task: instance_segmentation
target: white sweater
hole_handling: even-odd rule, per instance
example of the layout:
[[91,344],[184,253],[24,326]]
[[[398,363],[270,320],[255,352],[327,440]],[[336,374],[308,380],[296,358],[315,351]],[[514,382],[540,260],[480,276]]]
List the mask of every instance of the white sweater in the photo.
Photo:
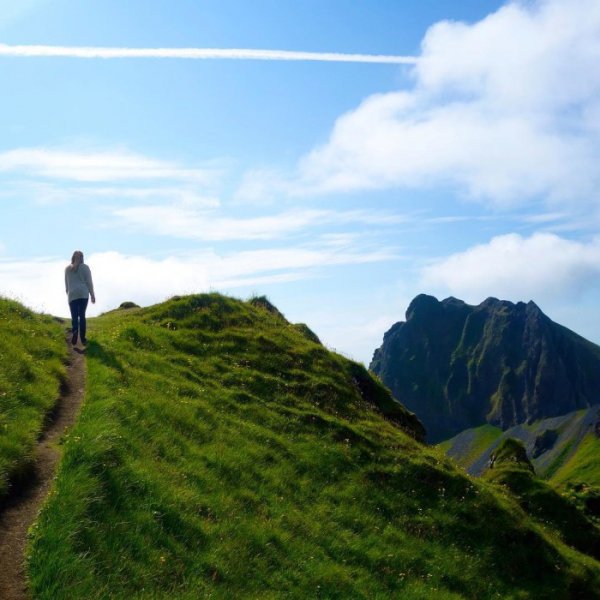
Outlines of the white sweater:
[[94,295],[93,283],[90,269],[86,264],[82,263],[75,272],[70,265],[65,268],[65,284],[69,302],[78,299],[87,298],[90,293],[93,297]]

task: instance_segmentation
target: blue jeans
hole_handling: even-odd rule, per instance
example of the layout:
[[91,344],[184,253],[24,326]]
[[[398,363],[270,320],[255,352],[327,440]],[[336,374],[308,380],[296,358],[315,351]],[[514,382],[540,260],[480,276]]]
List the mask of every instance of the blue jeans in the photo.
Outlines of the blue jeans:
[[72,320],[72,333],[75,334],[78,332],[82,341],[86,341],[86,318],[85,314],[88,303],[88,298],[75,299],[69,303]]

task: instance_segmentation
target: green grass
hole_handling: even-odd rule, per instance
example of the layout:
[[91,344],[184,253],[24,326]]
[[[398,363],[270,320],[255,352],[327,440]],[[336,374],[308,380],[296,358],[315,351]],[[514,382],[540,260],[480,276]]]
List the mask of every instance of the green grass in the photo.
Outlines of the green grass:
[[600,489],[600,440],[589,427],[599,409],[592,407],[571,413],[559,419],[559,423],[554,419],[545,419],[528,424],[524,424],[503,432],[497,428],[487,425],[464,431],[449,440],[438,444],[439,448],[466,470],[479,473],[485,462],[484,458],[489,455],[490,450],[498,438],[515,437],[525,442],[529,448],[551,432],[556,438],[532,459],[536,474],[559,489],[565,489],[567,485],[582,484]]
[[533,467],[527,456],[525,447],[521,441],[509,437],[503,440],[491,455],[491,460],[494,465],[500,463],[502,467],[507,465],[511,467],[517,466],[533,473],[534,471]]
[[453,459],[461,466],[466,469],[472,465],[493,443],[502,434],[502,430],[498,427],[487,424],[476,428],[469,430],[470,435],[468,441],[464,441],[460,435],[445,441],[437,445],[445,454],[453,456],[453,451],[459,448],[454,448],[455,444],[461,444],[460,450]]
[[289,324],[271,305],[255,301],[246,303],[214,294],[176,299],[150,308],[113,311],[90,322],[87,395],[79,421],[65,440],[64,454],[56,484],[30,538],[28,569],[33,597],[38,599],[357,598],[551,598],[590,597],[600,586],[600,564],[535,523],[516,502],[489,483],[470,480],[434,449],[419,444],[407,432],[420,430],[412,417],[393,402],[389,393],[360,366],[323,348],[309,331]]
[[61,380],[64,375],[64,361],[66,357],[66,346],[62,327],[50,317],[35,314],[15,301],[0,298],[0,500],[6,495],[10,480],[25,476],[31,465],[31,453],[43,425],[44,418],[57,399]]
[[522,443],[512,438],[506,438],[494,453],[494,466],[484,473],[485,479],[507,488],[517,500],[525,512],[551,536],[558,536],[562,542],[600,560],[600,529],[578,509],[576,505],[567,498],[560,494],[548,484],[535,476],[533,467],[527,457]]
[[570,482],[585,482],[589,485],[600,487],[600,440],[593,432],[589,432],[580,443],[577,448],[577,452],[570,456],[568,460],[556,468],[550,477],[553,484],[563,485]]

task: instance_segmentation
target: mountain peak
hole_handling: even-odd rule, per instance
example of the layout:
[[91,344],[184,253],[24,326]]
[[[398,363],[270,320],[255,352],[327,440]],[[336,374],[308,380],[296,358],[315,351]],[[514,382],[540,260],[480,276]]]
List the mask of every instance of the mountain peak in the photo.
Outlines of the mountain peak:
[[426,317],[435,311],[439,311],[440,307],[440,302],[433,296],[425,294],[419,294],[410,303],[406,311],[406,318],[407,320],[414,318]]
[[406,311],[406,323],[397,323],[385,334],[382,346],[375,352],[371,368],[392,391],[398,400],[417,415],[426,427],[429,441],[439,441],[450,437],[465,429],[489,423],[504,429],[532,420],[557,416],[597,403],[600,392],[600,348],[583,340],[572,332],[549,319],[533,300],[515,303],[491,296],[475,307],[451,296],[440,302],[431,295],[421,294],[413,299]]
[[454,307],[461,308],[467,306],[467,304],[462,300],[456,298],[452,296],[446,298],[440,303],[445,307]]

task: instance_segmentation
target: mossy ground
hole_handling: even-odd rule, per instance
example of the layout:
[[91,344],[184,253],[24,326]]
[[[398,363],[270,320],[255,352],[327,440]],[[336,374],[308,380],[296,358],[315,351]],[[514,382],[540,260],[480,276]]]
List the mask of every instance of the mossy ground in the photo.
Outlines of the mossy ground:
[[6,494],[10,480],[25,476],[31,466],[31,453],[43,426],[45,417],[57,399],[61,381],[65,374],[66,347],[63,327],[50,317],[36,314],[14,301],[0,298],[0,502]]

